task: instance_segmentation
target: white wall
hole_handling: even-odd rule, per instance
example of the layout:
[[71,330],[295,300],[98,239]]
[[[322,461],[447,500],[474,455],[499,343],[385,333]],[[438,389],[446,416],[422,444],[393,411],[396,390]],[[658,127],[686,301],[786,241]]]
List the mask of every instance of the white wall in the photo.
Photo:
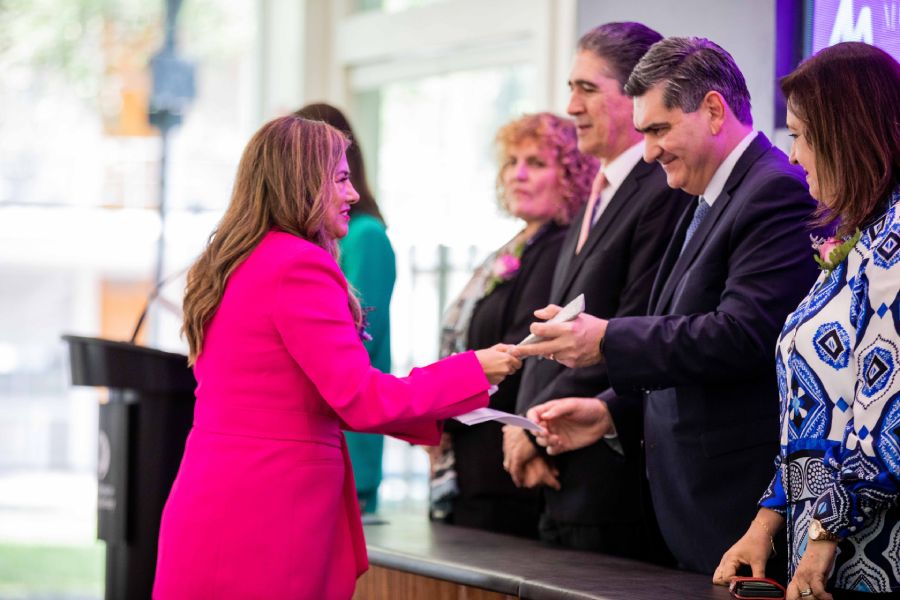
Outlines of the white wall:
[[773,138],[774,124],[775,62],[775,0],[632,0],[626,1],[578,0],[577,25],[579,36],[594,26],[611,21],[638,21],[658,31],[664,36],[697,36],[709,38],[731,53],[744,75],[751,94],[755,127]]

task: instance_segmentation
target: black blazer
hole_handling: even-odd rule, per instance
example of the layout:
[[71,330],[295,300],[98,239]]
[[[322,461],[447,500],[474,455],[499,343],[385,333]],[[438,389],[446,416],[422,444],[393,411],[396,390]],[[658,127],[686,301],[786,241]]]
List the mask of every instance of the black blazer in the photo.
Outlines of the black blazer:
[[[645,314],[651,289],[659,264],[678,218],[691,199],[684,193],[667,187],[664,173],[658,165],[640,161],[626,178],[593,228],[580,254],[574,255],[583,211],[573,221],[556,266],[550,297],[552,303],[563,305],[581,293],[585,293],[586,312],[603,318]],[[638,465],[625,464],[625,459],[601,443],[553,459],[560,471],[561,491],[545,490],[546,514],[559,522],[585,524],[640,522],[638,497],[642,474]],[[552,399],[569,396],[591,396],[608,387],[606,365],[569,369],[553,361],[528,358],[525,363],[516,409],[519,413]],[[635,414],[620,426],[640,430],[640,418]]]
[[[453,420],[446,420],[445,429],[451,433],[455,456],[459,495],[454,502],[452,523],[529,537],[537,537],[537,523],[542,503],[540,491],[516,488],[502,466],[502,425],[494,421],[467,427]],[[465,345],[470,349],[486,348],[498,343],[516,344],[529,334],[529,325],[534,321],[533,311],[547,304],[555,266],[567,229],[551,223],[541,230],[523,252],[519,270],[514,278],[497,286],[493,292],[480,300],[474,308]],[[490,407],[508,412],[514,409],[521,378],[519,372],[505,379],[490,400]]]
[[[741,536],[755,514],[757,501],[768,484],[779,437],[779,403],[776,385],[774,353],[776,340],[786,317],[806,294],[816,275],[809,235],[814,205],[800,171],[789,164],[785,156],[760,133],[739,159],[724,188],[681,255],[681,246],[696,203],[684,212],[665,257],[651,295],[651,316],[612,319],[603,345],[611,384],[616,393],[642,391],[645,452],[653,504],[665,541],[682,566],[711,575],[725,550]],[[615,420],[634,411],[635,403],[626,397],[605,395]]]

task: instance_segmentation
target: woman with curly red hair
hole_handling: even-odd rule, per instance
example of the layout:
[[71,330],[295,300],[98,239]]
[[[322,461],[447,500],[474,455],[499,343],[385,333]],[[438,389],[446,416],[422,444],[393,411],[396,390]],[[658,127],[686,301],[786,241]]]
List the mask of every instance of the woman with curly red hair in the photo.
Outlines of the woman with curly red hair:
[[[517,343],[527,336],[534,310],[547,304],[555,266],[569,224],[589,195],[598,164],[595,158],[578,152],[575,124],[545,111],[519,118],[503,126],[496,135],[499,169],[495,186],[501,210],[523,222],[523,229],[485,260],[444,316],[440,355],[445,356],[487,343]],[[449,422],[441,449],[432,452],[432,516],[457,524],[536,538],[541,490],[517,488],[502,467],[502,430],[496,421],[466,427]],[[489,403],[492,408],[514,413],[520,378],[514,375],[501,384]],[[530,483],[558,486],[553,473],[545,463],[534,462]]]

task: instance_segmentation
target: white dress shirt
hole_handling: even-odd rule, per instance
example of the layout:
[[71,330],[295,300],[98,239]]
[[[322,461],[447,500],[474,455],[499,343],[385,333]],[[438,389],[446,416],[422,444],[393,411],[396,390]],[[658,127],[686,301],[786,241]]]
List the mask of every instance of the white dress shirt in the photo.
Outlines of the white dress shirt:
[[625,179],[642,158],[644,147],[643,140],[626,150],[614,159],[600,168],[608,184],[601,191],[599,203],[594,213],[592,225],[594,225],[607,207]]
[[706,188],[701,196],[711,208],[721,193],[737,162],[752,142],[757,136],[759,132],[754,130],[747,134],[733,149],[717,169],[713,175]]

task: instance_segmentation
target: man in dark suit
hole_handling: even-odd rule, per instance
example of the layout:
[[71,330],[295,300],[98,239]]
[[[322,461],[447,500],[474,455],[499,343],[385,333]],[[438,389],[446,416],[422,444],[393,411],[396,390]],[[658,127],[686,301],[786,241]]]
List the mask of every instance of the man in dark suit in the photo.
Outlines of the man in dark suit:
[[[690,198],[666,185],[664,172],[658,165],[641,162],[642,139],[633,127],[633,103],[622,89],[637,60],[662,36],[639,23],[609,23],[596,28],[581,37],[569,80],[571,95],[568,111],[577,124],[579,151],[599,157],[602,165],[586,208],[573,220],[554,272],[550,302],[564,304],[584,292],[589,312],[607,317],[645,314],[652,282],[675,224]],[[562,489],[544,488],[545,507],[539,524],[540,536],[545,541],[585,550],[594,550],[639,558],[654,558],[662,546],[650,511],[641,511],[642,476],[638,448],[626,448],[603,441],[554,461]],[[523,414],[532,406],[556,398],[593,393],[608,386],[605,364],[570,370],[557,363],[532,359],[526,364],[515,410]],[[524,482],[524,471],[544,459],[520,428],[505,428],[505,465],[516,483]],[[640,428],[639,418],[622,419],[622,427]]]
[[[671,38],[655,44],[635,68],[625,88],[634,99],[634,123],[645,136],[645,160],[661,163],[669,184],[698,197],[681,218],[665,256],[650,298],[651,316],[604,319],[585,314],[564,325],[534,324],[531,332],[550,339],[522,350],[523,355],[543,354],[571,367],[605,363],[612,388],[593,398],[570,398],[536,407],[529,415],[545,424],[551,434],[539,440],[555,455],[590,443],[615,431],[623,441],[634,432],[618,425],[620,418],[638,408],[629,393],[643,393],[644,448],[653,504],[665,541],[682,567],[711,574],[732,540],[740,537],[754,517],[759,494],[770,478],[772,460],[777,451],[779,425],[774,354],[775,341],[788,313],[795,308],[815,278],[808,230],[814,207],[802,176],[766,138],[752,128],[749,95],[742,75],[729,54],[707,39]],[[548,319],[558,309],[550,307],[537,316]]]

